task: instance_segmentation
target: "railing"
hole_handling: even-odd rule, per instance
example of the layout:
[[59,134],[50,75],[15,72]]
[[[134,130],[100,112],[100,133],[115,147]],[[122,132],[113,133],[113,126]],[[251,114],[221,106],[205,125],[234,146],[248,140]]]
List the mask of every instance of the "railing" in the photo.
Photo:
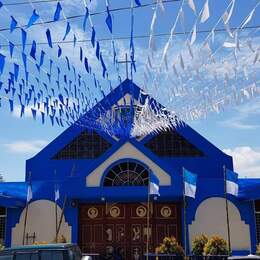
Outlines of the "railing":
[[[148,255],[148,259],[151,260],[161,260],[159,259],[166,260],[184,260],[184,257],[183,256],[179,256],[168,254],[155,254],[149,253]],[[144,260],[147,259],[147,254],[144,254],[144,258],[143,258]]]
[[91,260],[99,260],[100,258],[100,254],[95,253],[91,253],[87,254],[89,253],[85,253],[81,255],[84,256],[90,256],[91,258]]
[[[161,260],[159,259],[166,260],[184,260],[184,258],[183,256],[179,256],[168,254],[148,254],[148,259],[151,260]],[[187,258],[185,259],[192,260],[227,260],[228,258],[228,256],[227,255],[213,256],[197,256],[191,255],[193,256],[187,256]],[[147,259],[147,254],[144,254],[144,258],[142,259]]]

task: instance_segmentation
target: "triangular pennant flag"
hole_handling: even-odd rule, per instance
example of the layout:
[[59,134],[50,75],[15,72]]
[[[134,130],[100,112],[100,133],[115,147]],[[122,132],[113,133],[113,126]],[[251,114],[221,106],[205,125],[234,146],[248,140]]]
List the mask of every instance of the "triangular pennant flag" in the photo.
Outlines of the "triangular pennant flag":
[[27,55],[24,53],[22,53],[22,58],[25,70],[26,72],[27,70]]
[[107,14],[106,23],[109,29],[110,33],[112,33],[112,18],[109,10],[107,6]]
[[96,48],[96,56],[99,61],[100,55],[100,48],[99,41],[97,41]]
[[210,16],[209,9],[209,5],[208,0],[206,0],[205,4],[204,5],[203,11],[202,13],[200,22],[203,23],[208,20],[208,19]]
[[36,42],[33,40],[31,48],[30,55],[32,58],[36,60],[36,55],[35,57],[36,53]]
[[47,39],[49,47],[52,48],[53,48],[51,36],[51,33],[49,29],[47,29],[46,32]]
[[63,38],[63,42],[65,40],[71,29],[70,23],[68,21],[67,24],[65,34]]
[[25,50],[25,46],[27,37],[27,34],[25,30],[23,29],[21,29],[22,38],[22,42],[23,52]]
[[5,64],[5,60],[6,56],[4,56],[4,55],[0,53],[0,76],[3,72]]
[[9,49],[11,59],[13,55],[14,46],[16,46],[11,42],[9,40]]
[[60,14],[62,10],[62,8],[60,2],[58,2],[56,8],[54,15],[54,16],[53,20],[56,21],[58,21],[60,18]]
[[44,61],[45,52],[43,51],[41,51],[40,61],[39,66],[40,67],[43,65]]
[[88,59],[85,57],[84,59],[84,63],[86,71],[89,73]]
[[83,50],[81,46],[80,48],[80,60],[82,63],[83,59]]
[[89,12],[88,7],[86,7],[84,19],[83,24],[83,30],[86,31],[86,23],[89,16]]
[[62,50],[60,46],[58,44],[58,59],[62,54]]
[[76,46],[77,39],[75,34],[74,33],[73,44],[74,49]]
[[15,63],[14,64],[14,77],[16,82],[17,82],[19,73],[19,65]]
[[249,23],[252,18],[256,8],[254,8],[249,15],[246,20],[242,25],[240,29],[242,29]]
[[39,14],[35,11],[37,10],[33,10],[33,13],[31,17],[28,22],[27,27],[28,28],[32,26],[39,18]]
[[193,44],[196,40],[196,34],[197,32],[196,25],[195,23],[193,30],[191,39],[190,44],[193,45]]
[[17,22],[13,16],[11,16],[10,32],[12,33],[16,27],[17,26]]
[[194,14],[196,14],[196,8],[193,0],[188,0],[188,4],[191,9],[193,10]]
[[140,0],[135,0],[135,2],[137,6],[141,6]]
[[96,33],[94,28],[92,25],[92,29],[91,42],[94,49],[95,46],[95,39]]

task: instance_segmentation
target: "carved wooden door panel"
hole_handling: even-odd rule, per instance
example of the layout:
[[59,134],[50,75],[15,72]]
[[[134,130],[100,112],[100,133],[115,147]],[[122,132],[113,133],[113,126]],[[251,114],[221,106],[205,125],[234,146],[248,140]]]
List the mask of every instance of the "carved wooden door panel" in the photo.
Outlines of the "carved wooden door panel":
[[124,256],[124,259],[142,259],[143,254],[146,252],[146,244],[148,235],[149,233],[149,251],[154,253],[155,247],[159,245],[164,237],[173,235],[180,241],[180,210],[179,205],[171,203],[166,204],[154,203],[150,203],[150,219],[149,230],[147,227],[147,203],[137,203],[127,204],[117,203],[115,204],[110,204],[80,205],[79,224],[79,244],[83,252],[88,253],[100,253],[102,256],[109,252],[119,253]]

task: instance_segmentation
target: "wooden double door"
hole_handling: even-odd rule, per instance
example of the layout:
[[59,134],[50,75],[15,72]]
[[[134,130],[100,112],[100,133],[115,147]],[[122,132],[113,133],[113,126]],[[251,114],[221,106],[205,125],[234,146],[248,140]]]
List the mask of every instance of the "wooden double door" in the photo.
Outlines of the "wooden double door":
[[113,204],[81,204],[79,207],[79,244],[83,253],[98,253],[103,256],[111,254],[123,256],[123,259],[143,259],[143,255],[146,251],[147,240],[149,235],[149,251],[154,253],[156,247],[161,243],[164,237],[169,236],[174,236],[179,242],[181,239],[181,228],[180,205],[173,203],[149,203],[149,228],[147,228],[147,214],[148,210],[147,203],[115,203]]

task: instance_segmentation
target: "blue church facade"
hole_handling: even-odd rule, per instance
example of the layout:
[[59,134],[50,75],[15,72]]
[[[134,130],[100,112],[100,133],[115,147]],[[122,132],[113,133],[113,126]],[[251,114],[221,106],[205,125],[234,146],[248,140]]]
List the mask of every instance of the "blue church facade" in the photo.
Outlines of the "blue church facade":
[[[227,239],[227,229],[224,192],[224,180],[223,165],[233,171],[232,158],[224,153],[183,122],[170,130],[136,137],[126,136],[112,136],[101,130],[85,129],[76,125],[71,126],[35,156],[26,162],[26,181],[22,183],[0,183],[0,206],[6,209],[5,246],[22,244],[23,226],[28,182],[31,182],[33,197],[28,207],[27,236],[27,244],[36,241],[51,241],[55,236],[55,213],[54,190],[58,187],[60,195],[57,202],[59,217],[64,207],[64,216],[60,232],[69,241],[80,244],[84,251],[102,252],[102,248],[119,245],[134,254],[141,254],[143,249],[139,244],[145,245],[145,239],[151,239],[152,251],[163,236],[174,235],[184,245],[183,198],[183,182],[182,169],[184,168],[198,175],[196,199],[187,198],[187,243],[189,252],[193,238],[202,233],[209,235],[217,234]],[[233,252],[246,253],[255,252],[257,243],[257,232],[255,202],[259,197],[260,180],[239,179],[239,197],[228,195],[228,203],[230,214],[231,245]],[[126,80],[97,105],[92,109],[96,109],[100,105],[108,110],[125,107],[133,97],[138,107],[138,102],[142,105],[147,96],[142,96],[140,88],[130,81]],[[151,170],[160,181],[160,196],[151,196],[151,228],[146,226],[147,202],[147,187]],[[155,234],[162,232],[159,237]]]

